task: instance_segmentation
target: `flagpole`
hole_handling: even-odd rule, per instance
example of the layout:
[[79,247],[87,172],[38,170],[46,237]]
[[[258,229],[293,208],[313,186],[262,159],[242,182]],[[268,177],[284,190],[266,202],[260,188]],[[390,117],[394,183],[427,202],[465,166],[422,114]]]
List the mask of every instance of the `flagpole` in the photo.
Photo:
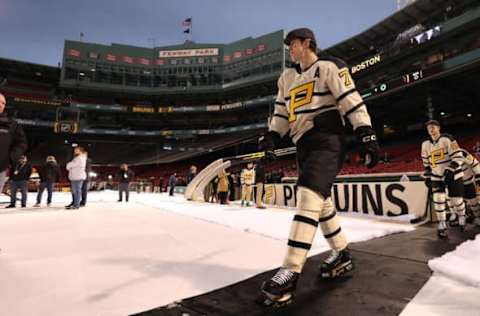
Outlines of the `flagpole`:
[[190,41],[193,41],[193,19],[194,18],[190,17],[191,24],[190,25]]

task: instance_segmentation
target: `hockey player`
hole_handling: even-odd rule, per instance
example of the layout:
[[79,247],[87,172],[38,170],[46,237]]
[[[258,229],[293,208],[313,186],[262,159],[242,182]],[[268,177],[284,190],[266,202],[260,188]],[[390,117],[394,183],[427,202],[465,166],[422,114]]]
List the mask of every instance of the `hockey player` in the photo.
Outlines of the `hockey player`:
[[255,171],[253,168],[253,162],[252,164],[251,162],[247,164],[247,168],[243,169],[241,175],[242,194],[241,197],[241,206],[250,206],[252,194],[252,185],[254,184],[255,178]]
[[[473,222],[478,226],[480,226],[480,207],[479,202],[477,198],[477,186],[480,186],[480,164],[478,160],[465,149],[461,149],[461,152],[463,160],[462,168],[463,172],[464,199],[468,207],[468,213],[466,221],[470,223]],[[450,220],[450,226],[458,225],[458,216],[455,216],[456,219]],[[472,220],[468,220],[469,217]]]
[[354,268],[347,246],[347,241],[341,227],[330,197],[332,185],[344,159],[343,142],[344,120],[348,118],[361,145],[361,156],[368,167],[373,167],[378,161],[379,149],[367,109],[355,87],[347,66],[342,60],[333,57],[317,56],[317,46],[313,32],[305,27],[288,32],[284,42],[288,46],[291,59],[297,63],[295,67],[284,70],[278,81],[278,92],[268,133],[260,141],[260,150],[266,151],[267,156],[273,155],[273,150],[279,139],[288,133],[297,147],[298,181],[297,204],[298,209],[292,223],[288,243],[287,252],[282,266],[273,277],[262,284],[263,304],[276,306],[289,303],[293,296],[299,276],[302,270],[319,224],[322,232],[332,250],[331,255],[320,265],[320,276],[325,277],[335,277]]
[[440,123],[435,120],[430,120],[425,124],[430,138],[422,143],[421,155],[425,171],[424,175],[427,186],[431,187],[433,198],[433,205],[439,222],[437,230],[439,238],[443,238],[447,237],[446,213],[445,209],[446,203],[446,197],[445,188],[448,187],[449,195],[452,207],[452,211],[458,215],[459,225],[465,227],[465,204],[463,200],[464,189],[462,180],[463,176],[462,166],[463,162],[463,157],[462,152],[454,138],[447,134],[440,134]]

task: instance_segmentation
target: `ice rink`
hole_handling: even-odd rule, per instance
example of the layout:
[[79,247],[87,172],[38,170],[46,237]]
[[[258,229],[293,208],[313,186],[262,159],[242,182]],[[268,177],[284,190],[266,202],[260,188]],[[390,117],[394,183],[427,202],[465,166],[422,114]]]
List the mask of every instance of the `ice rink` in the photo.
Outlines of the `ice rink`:
[[[235,204],[226,206],[185,201],[182,195],[171,197],[165,194],[132,194],[130,203],[117,203],[117,192],[90,192],[87,207],[77,210],[66,210],[62,207],[70,201],[70,193],[55,193],[52,208],[0,209],[0,306],[6,315],[128,315],[226,286],[279,266],[282,261],[293,211],[274,208],[263,210],[252,208],[242,208]],[[478,283],[465,284],[462,278],[444,272],[441,267],[449,264],[449,260],[457,260],[457,265],[473,265],[469,257],[461,261],[443,256],[435,269],[434,276],[405,310],[404,315],[413,315],[431,301],[430,293],[442,286],[452,287],[452,281],[457,285],[454,289],[467,292],[478,298]],[[414,229],[408,225],[342,215],[342,225],[350,242],[362,241],[394,233],[406,232]],[[318,234],[310,255],[328,250],[321,234]],[[469,300],[463,315],[479,315],[470,312],[477,308],[476,300]],[[462,251],[478,250],[478,239]],[[29,205],[33,204],[35,194],[30,194]],[[456,301],[450,298],[450,305]],[[465,305],[464,299],[458,301]],[[442,311],[435,311],[436,316]]]

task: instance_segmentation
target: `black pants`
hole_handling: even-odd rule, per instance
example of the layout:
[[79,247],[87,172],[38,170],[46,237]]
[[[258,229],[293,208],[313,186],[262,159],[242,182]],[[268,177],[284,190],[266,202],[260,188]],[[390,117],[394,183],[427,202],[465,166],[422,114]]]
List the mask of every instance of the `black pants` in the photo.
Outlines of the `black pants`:
[[47,189],[48,196],[47,197],[47,204],[51,204],[52,200],[52,196],[53,190],[55,184],[51,182],[41,182],[38,189],[37,200],[37,204],[40,204],[44,190]]
[[298,186],[303,186],[321,194],[325,199],[331,195],[331,189],[335,179],[342,166],[345,155],[344,148],[343,139],[341,135],[319,132],[311,130],[304,135],[297,143]]
[[220,200],[220,204],[227,204],[228,191],[224,191],[226,192],[218,192],[219,200]]
[[15,206],[16,202],[16,194],[18,189],[20,189],[21,193],[21,207],[25,207],[27,202],[28,182],[27,180],[21,180],[17,181],[13,180],[11,182],[11,194],[10,198],[11,198],[10,204]]
[[89,182],[90,181],[86,180],[84,181],[83,181],[81,193],[81,200],[80,205],[86,205],[87,199],[88,190],[89,186]]
[[175,186],[170,186],[169,195],[172,196],[174,195],[174,192]]
[[125,196],[127,203],[129,199],[129,183],[121,182],[118,184],[119,196],[119,201],[122,201],[123,195],[122,193],[125,192]]

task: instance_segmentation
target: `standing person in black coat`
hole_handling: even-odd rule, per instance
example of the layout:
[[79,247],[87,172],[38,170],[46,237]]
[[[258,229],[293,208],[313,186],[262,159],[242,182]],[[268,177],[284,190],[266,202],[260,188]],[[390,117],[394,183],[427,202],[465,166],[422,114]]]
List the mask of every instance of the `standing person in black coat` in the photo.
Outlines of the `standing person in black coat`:
[[51,206],[52,199],[52,195],[55,184],[60,180],[61,175],[60,168],[58,165],[54,156],[48,156],[44,165],[40,167],[39,172],[40,182],[38,190],[37,198],[37,202],[33,207],[40,207],[42,196],[45,189],[47,189],[48,194],[47,199],[47,207]]
[[168,182],[169,188],[169,195],[172,196],[174,195],[174,190],[177,182],[176,173],[173,173],[170,177]]
[[86,205],[87,201],[87,196],[89,188],[90,177],[92,160],[88,157],[88,153],[84,148],[83,152],[86,156],[87,158],[86,167],[85,172],[86,170],[86,178],[84,182],[82,184],[81,196],[80,207],[84,207]]
[[118,185],[119,193],[119,198],[118,202],[122,202],[123,194],[124,191],[125,193],[125,199],[127,203],[129,199],[129,184],[134,177],[134,172],[129,169],[128,168],[128,164],[124,163],[120,166],[120,169],[117,174]]
[[10,179],[11,181],[11,199],[10,203],[6,208],[16,208],[16,193],[19,188],[21,192],[21,207],[25,209],[27,201],[28,184],[32,171],[32,166],[28,162],[26,156],[22,155],[16,164],[13,166]]
[[256,195],[256,207],[260,209],[265,209],[265,207],[263,204],[263,198],[265,179],[265,175],[264,160],[260,160],[255,167],[255,173]]
[[189,184],[197,174],[197,167],[193,165],[190,168],[186,178],[187,184]]
[[4,110],[6,106],[6,99],[3,94],[0,93],[0,195],[3,191],[3,188],[6,181],[6,177],[7,169],[11,163],[17,162],[20,156],[24,154],[27,148],[27,141],[22,128],[17,122],[7,117],[7,116]]

